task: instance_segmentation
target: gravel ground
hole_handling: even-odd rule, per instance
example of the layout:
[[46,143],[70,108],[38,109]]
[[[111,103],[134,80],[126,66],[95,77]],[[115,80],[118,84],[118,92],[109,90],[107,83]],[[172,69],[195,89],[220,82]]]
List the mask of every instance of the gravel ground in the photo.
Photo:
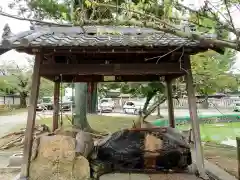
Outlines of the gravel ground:
[[[17,125],[23,124],[26,123],[27,115],[27,113],[19,113],[21,114],[6,116],[0,116],[0,137],[7,133]],[[11,173],[4,172],[0,172],[0,180],[11,180],[19,173],[15,172]],[[2,154],[0,151],[0,168],[6,166],[7,165],[9,156],[13,154],[14,153],[13,151],[10,155],[8,154]],[[175,116],[185,116],[189,114],[189,111],[185,109],[176,109],[175,112]],[[204,114],[222,114],[218,111],[213,109],[208,109],[210,110],[199,110],[199,114],[203,115]],[[102,115],[113,116],[133,116],[131,115],[127,115],[120,112],[117,112],[113,113],[105,113]],[[52,116],[52,112],[50,111],[44,114],[40,114],[38,113],[37,119],[41,118],[42,117],[50,117]],[[161,109],[161,113],[163,116],[167,116],[167,109]],[[221,112],[225,114],[232,113],[232,111],[228,110],[221,110]]]
[[16,177],[18,173],[1,173],[0,175],[0,179],[3,180],[12,180]]

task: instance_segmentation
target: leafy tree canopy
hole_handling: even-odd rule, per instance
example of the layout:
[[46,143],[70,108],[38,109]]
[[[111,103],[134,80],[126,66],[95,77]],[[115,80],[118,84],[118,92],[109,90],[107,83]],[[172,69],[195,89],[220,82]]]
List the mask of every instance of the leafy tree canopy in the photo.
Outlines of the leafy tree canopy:
[[204,53],[200,53],[196,55],[192,56],[192,71],[194,79],[195,87],[196,90],[198,94],[203,95],[208,95],[219,92],[225,92],[230,90],[231,91],[237,90],[238,86],[237,78],[233,76],[229,71],[231,67],[235,60],[235,54],[233,51],[227,50],[224,55],[221,55],[213,51],[209,51]]
[[[4,75],[0,76],[0,90],[3,95],[15,94],[20,95],[20,106],[25,108],[27,104],[26,99],[30,92],[31,86],[31,80],[32,70],[31,68],[27,69],[24,67],[14,66],[14,67],[9,65],[5,67],[7,73]],[[41,78],[41,83],[40,87],[39,96],[52,96],[53,94],[53,83],[50,81],[43,78]]]
[[[161,31],[190,39],[199,40],[208,44],[223,48],[228,47],[240,51],[240,43],[239,39],[240,35],[240,31],[234,23],[233,13],[240,12],[239,0],[234,0],[230,1],[222,0],[216,2],[208,0],[203,3],[196,8],[192,5],[185,5],[181,2],[176,0],[164,0],[160,1],[152,0],[134,0],[130,1],[116,0],[101,0],[97,1],[87,0],[16,0],[8,6],[12,8],[17,7],[19,10],[19,15],[23,15],[34,18],[41,19],[53,19],[58,22],[62,20],[80,25],[87,24],[95,24],[126,25],[138,25],[153,28]],[[212,36],[211,40],[204,35],[207,33],[213,33],[218,36]],[[229,40],[229,32],[235,35],[235,40]],[[185,27],[181,26],[186,23]],[[26,6],[23,6],[23,1]]]

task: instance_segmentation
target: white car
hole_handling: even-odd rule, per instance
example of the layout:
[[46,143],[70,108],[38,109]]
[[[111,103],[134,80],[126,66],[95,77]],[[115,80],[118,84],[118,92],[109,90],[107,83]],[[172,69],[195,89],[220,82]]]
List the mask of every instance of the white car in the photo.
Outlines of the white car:
[[100,100],[98,104],[98,111],[105,112],[112,112],[114,109],[115,105],[114,101],[110,98],[104,98]]
[[139,114],[139,111],[143,108],[144,104],[144,103],[136,101],[129,101],[125,102],[125,103],[123,107],[123,112],[127,114]]
[[236,102],[235,104],[234,102],[234,112],[240,112],[240,102]]

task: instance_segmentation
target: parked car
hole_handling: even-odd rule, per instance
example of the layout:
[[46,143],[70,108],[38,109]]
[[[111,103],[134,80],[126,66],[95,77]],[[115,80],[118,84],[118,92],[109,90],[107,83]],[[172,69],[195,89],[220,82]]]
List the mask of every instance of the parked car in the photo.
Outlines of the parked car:
[[36,109],[37,111],[48,110],[53,110],[53,97],[43,97],[42,99],[38,100],[37,108]]
[[110,98],[104,98],[100,100],[98,104],[98,111],[105,112],[112,112],[114,110],[115,106],[115,105],[114,101]]
[[123,112],[127,114],[139,114],[139,111],[143,108],[144,104],[143,102],[137,101],[126,101],[124,105],[123,106]]
[[71,101],[66,101],[62,102],[62,106],[60,101],[60,104],[59,102],[60,107],[63,107],[59,110],[66,111],[71,111],[72,109],[73,102]]
[[36,111],[40,111],[47,110],[47,109],[43,104],[39,103],[38,102],[36,109]]
[[235,102],[234,105],[234,110],[232,111],[236,112],[240,112],[240,102]]
[[[54,106],[53,99],[53,97],[44,97],[40,100],[38,100],[38,102],[36,110],[38,111],[49,110],[53,110]],[[72,107],[72,103],[74,103],[69,99],[65,97],[63,97],[63,101],[61,104],[60,99],[62,98],[59,98],[59,104],[60,110],[65,111],[71,111]]]

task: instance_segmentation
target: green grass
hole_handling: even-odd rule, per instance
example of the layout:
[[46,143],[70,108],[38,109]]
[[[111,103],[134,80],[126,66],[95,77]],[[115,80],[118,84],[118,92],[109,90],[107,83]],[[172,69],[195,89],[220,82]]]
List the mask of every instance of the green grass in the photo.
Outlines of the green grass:
[[[89,123],[92,128],[99,131],[114,132],[121,129],[128,128],[132,127],[133,123],[134,117],[116,117],[97,115],[88,115],[88,121]],[[52,129],[52,118],[42,118],[44,119],[37,120],[36,123],[37,124],[45,124]],[[24,123],[13,128],[11,131],[16,131],[26,126]],[[70,123],[66,117],[63,117],[63,125],[69,125]]]
[[[224,140],[227,140],[228,138],[233,139],[237,138],[236,137],[236,136],[240,136],[240,122],[233,122],[229,123],[225,123],[207,124],[200,124],[201,137],[203,141],[209,142],[209,141],[217,143],[219,143]],[[97,115],[88,115],[88,121],[92,128],[96,130],[101,131],[114,132],[118,130],[131,127],[136,117],[116,117]],[[36,121],[36,124],[45,124],[52,128],[52,118],[44,118]],[[190,128],[190,124],[183,124],[185,125],[180,125],[176,127],[181,130],[185,130]],[[12,130],[16,130],[20,128],[25,127],[25,125],[18,125]],[[64,124],[65,125],[70,124],[67,119],[66,117],[63,118]],[[222,125],[220,126],[217,125]]]
[[[203,141],[210,141],[218,143],[229,138],[231,139],[235,139],[237,137],[235,136],[240,136],[240,122],[231,122],[227,123],[223,123],[207,124],[200,124],[200,127],[201,137]],[[187,125],[181,125],[177,127],[178,129],[182,130],[189,129],[190,127],[190,126],[186,124]]]

